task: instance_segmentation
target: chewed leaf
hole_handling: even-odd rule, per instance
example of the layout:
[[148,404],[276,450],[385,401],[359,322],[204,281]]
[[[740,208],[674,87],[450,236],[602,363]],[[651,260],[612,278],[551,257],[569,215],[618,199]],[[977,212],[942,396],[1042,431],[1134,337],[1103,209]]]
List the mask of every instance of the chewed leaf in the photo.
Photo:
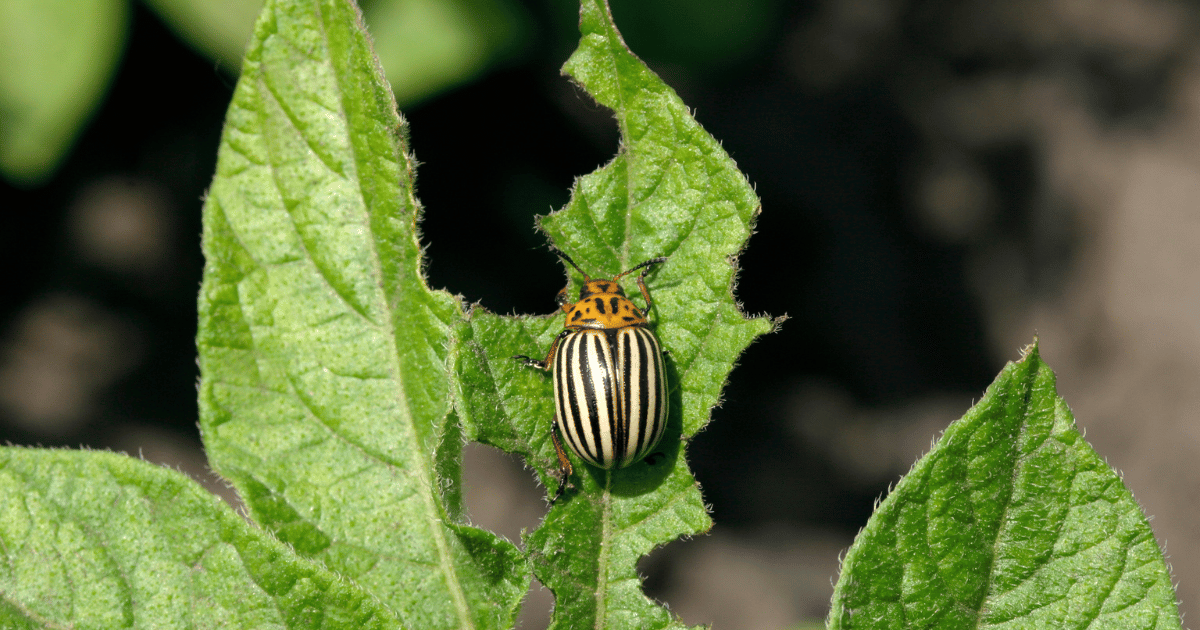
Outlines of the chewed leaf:
[[[621,153],[607,166],[578,180],[568,206],[542,219],[541,226],[554,245],[571,256],[592,277],[610,277],[652,257],[669,257],[646,277],[654,302],[649,324],[666,350],[670,412],[668,431],[653,457],[623,469],[604,471],[575,460],[574,486],[526,540],[536,575],[556,596],[554,628],[661,628],[678,626],[678,621],[643,594],[635,562],[655,547],[708,529],[711,524],[697,484],[687,465],[683,446],[707,421],[736,358],[754,338],[771,330],[775,323],[767,317],[748,318],[732,296],[737,257],[751,232],[760,204],[751,187],[716,140],[698,125],[678,96],[625,47],[603,0],[586,0],[581,9],[581,43],[564,68],[587,92],[613,111],[622,136]],[[460,410],[470,437],[521,454],[540,471],[548,488],[556,488],[554,450],[550,436],[554,409],[549,376],[510,359],[514,354],[542,357],[563,324],[562,318],[502,317],[476,310],[462,330],[457,362],[461,379]],[[627,294],[641,300],[633,275],[623,280]]]
[[982,398],[964,417],[951,425],[931,451],[917,463],[878,508],[845,557],[829,620],[829,628],[895,628],[998,629],[1091,628],[1177,630],[1181,625],[1170,576],[1145,516],[1115,471],[1108,467],[1083,439],[1066,404],[1056,393],[1054,373],[1040,359],[1035,343],[1022,360],[1007,365]]
[[215,178],[204,209],[204,252],[207,259],[200,302],[201,425],[208,453],[217,470],[237,486],[253,517],[300,553],[315,558],[367,588],[413,628],[508,628],[529,582],[528,562],[510,542],[455,522],[460,510],[461,433],[449,401],[448,355],[452,326],[463,317],[458,303],[448,294],[427,289],[415,226],[420,207],[413,193],[413,162],[407,151],[404,127],[353,4],[345,0],[273,0],[264,6],[228,113]]

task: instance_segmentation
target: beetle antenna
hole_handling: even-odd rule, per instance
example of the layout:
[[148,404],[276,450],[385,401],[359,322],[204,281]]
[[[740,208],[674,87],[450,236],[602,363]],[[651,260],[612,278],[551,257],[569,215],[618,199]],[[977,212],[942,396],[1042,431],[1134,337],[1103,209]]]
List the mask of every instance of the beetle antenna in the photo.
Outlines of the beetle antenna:
[[667,261],[669,257],[658,257],[643,262],[630,269],[616,275],[613,279],[614,281],[622,277],[640,269]]
[[587,282],[591,280],[587,273],[582,270],[568,255],[555,247],[551,246],[551,250],[561,259],[568,263],[573,267],[584,277],[584,281]]

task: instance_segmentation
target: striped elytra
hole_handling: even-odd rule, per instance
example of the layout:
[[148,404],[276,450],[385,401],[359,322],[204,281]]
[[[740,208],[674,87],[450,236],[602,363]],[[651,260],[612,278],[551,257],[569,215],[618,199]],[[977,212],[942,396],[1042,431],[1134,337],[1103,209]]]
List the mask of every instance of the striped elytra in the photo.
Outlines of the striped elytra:
[[585,329],[569,332],[560,343],[552,366],[557,429],[574,452],[592,465],[605,469],[621,468],[642,460],[657,445],[665,430],[668,409],[662,353],[654,334],[640,325],[614,329]]
[[[580,457],[592,465],[605,469],[624,468],[649,456],[664,434],[668,410],[663,354],[657,339],[648,328],[646,316],[653,304],[644,280],[651,266],[667,261],[664,257],[650,259],[609,279],[592,279],[564,253],[556,253],[585,277],[576,303],[568,302],[565,289],[559,293],[559,304],[566,317],[563,331],[554,339],[544,361],[521,355],[513,357],[530,366],[552,371],[556,412],[551,434],[562,473],[554,503],[568,485],[573,468],[559,437]],[[636,280],[646,306],[641,310],[628,298],[617,280],[637,270],[643,270]]]

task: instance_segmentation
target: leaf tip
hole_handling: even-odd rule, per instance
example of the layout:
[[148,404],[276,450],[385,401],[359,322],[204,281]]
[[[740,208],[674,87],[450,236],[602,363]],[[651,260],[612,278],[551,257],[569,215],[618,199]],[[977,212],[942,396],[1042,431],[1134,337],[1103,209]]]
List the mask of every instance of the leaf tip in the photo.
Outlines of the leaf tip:
[[764,313],[758,317],[765,317],[770,319],[770,328],[766,334],[772,334],[778,332],[781,328],[784,322],[791,318],[787,313],[774,317]]
[[1039,336],[1035,333],[1032,342],[1019,350],[1021,357],[1020,361],[1024,361],[1031,358],[1036,361],[1040,358],[1039,353]]

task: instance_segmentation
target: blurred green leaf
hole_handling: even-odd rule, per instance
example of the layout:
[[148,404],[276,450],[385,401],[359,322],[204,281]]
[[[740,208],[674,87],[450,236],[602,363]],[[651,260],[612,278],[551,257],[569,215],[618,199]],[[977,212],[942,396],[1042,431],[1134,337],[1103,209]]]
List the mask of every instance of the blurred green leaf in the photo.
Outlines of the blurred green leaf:
[[263,0],[145,0],[172,29],[183,40],[200,53],[218,62],[223,69],[229,72],[237,72],[253,31],[255,20],[263,6]]
[[415,224],[421,208],[413,194],[413,163],[391,91],[380,75],[355,7],[345,0],[283,0],[268,2],[258,22],[227,117],[214,181],[204,209],[205,270],[200,301],[201,427],[215,469],[235,484],[256,519],[294,548],[367,587],[413,628],[508,628],[529,583],[529,566],[513,544],[458,522],[462,437],[448,399],[447,355],[452,325],[463,317],[456,299],[425,287]]
[[403,106],[425,99],[449,87],[465,82],[493,64],[514,54],[522,47],[531,29],[530,19],[520,5],[511,0],[377,0],[364,4],[365,17],[374,41],[374,46],[399,103]]
[[696,76],[726,70],[763,52],[785,23],[783,10],[786,5],[778,0],[741,0],[734,2],[723,0],[657,0],[653,2],[638,0],[612,0],[613,11],[616,21],[622,24],[622,32],[626,41],[657,68],[660,64],[676,71],[682,70]]
[[[737,356],[756,337],[773,329],[770,318],[746,318],[731,295],[736,273],[736,256],[747,241],[760,206],[753,190],[720,145],[697,124],[679,98],[625,47],[603,1],[585,0],[581,13],[582,41],[564,69],[599,101],[614,111],[623,140],[621,153],[603,169],[578,179],[569,205],[539,222],[552,241],[595,277],[608,277],[653,256],[670,256],[647,280],[655,302],[650,320],[667,351],[671,410],[668,432],[659,448],[665,456],[617,471],[601,471],[575,460],[577,490],[569,491],[525,542],[537,576],[556,595],[553,628],[661,628],[679,625],[668,612],[643,595],[636,561],[658,545],[707,530],[711,524],[698,487],[686,463],[681,446],[705,424]],[[459,332],[460,409],[471,438],[521,454],[540,471],[544,483],[554,488],[555,455],[549,436],[553,410],[550,378],[509,358],[515,354],[542,356],[563,324],[560,314],[548,317],[499,317],[476,308]],[[627,291],[637,296],[636,284],[628,281]]]
[[1177,629],[1181,626],[1170,575],[1144,515],[1116,472],[1107,466],[1083,439],[1065,402],[1056,394],[1054,373],[1041,361],[1035,342],[1020,361],[1008,364],[978,403],[947,429],[932,451],[922,458],[879,506],[845,557],[829,617],[829,628],[967,628],[1042,629],[1046,628]]
[[298,557],[290,548],[245,521],[220,500],[180,473],[113,453],[0,447],[0,568],[0,628],[106,628],[143,627],[349,629],[400,627],[394,616],[366,592],[316,563]]
[[[374,49],[384,67],[397,99],[402,106],[412,103],[470,79],[488,67],[514,54],[528,37],[531,26],[527,13],[515,0],[368,0],[361,3],[374,43]],[[179,36],[203,54],[217,60],[228,70],[236,70],[250,38],[254,21],[262,5],[262,0],[148,0]]]
[[125,41],[129,19],[129,0],[6,0],[0,3],[0,91],[0,173],[13,184],[33,187],[48,179],[65,155],[104,93],[113,75]]

